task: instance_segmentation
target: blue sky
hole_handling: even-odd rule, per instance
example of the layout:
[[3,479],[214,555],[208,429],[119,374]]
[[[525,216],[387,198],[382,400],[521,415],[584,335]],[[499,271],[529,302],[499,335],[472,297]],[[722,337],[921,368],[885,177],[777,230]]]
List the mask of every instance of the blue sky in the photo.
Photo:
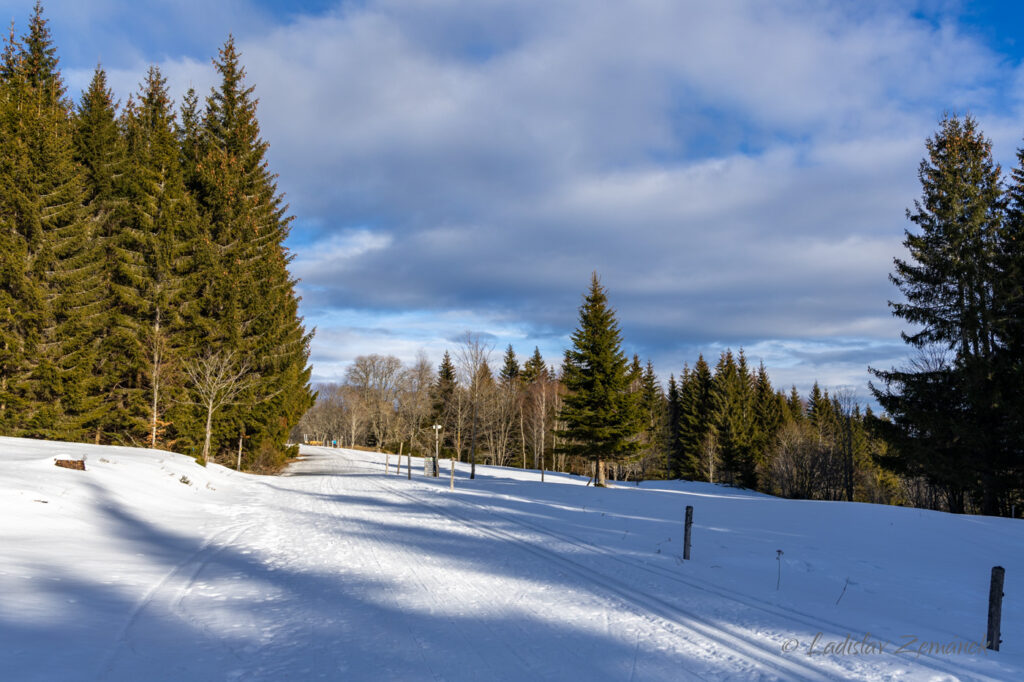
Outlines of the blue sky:
[[[70,93],[77,96],[100,61],[122,100],[135,89],[150,62],[160,65],[178,99],[190,84],[205,91],[214,81],[210,59],[229,32],[235,34],[257,95],[271,162],[296,219],[291,240],[307,324],[318,327],[312,357],[315,380],[340,378],[352,357],[373,352],[393,353],[410,361],[421,348],[434,360],[466,329],[494,339],[496,359],[509,342],[524,356],[537,344],[550,362],[559,362],[591,271],[598,271],[619,314],[628,352],[651,358],[663,378],[702,352],[713,360],[724,347],[743,348],[754,363],[763,359],[777,385],[851,387],[866,400],[867,366],[901,365],[907,355],[886,302],[897,295],[887,280],[893,258],[901,255],[905,210],[919,194],[915,169],[943,111],[976,115],[1007,168],[1024,133],[1023,9],[1018,3],[757,1],[593,3],[582,0],[431,0],[155,2],[46,2]],[[22,31],[32,3],[0,2]]]

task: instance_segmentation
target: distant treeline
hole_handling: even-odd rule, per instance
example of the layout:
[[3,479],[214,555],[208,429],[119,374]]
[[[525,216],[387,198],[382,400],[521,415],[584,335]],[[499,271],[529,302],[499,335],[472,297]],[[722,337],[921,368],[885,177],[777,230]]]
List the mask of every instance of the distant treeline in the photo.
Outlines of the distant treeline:
[[[743,355],[725,351],[713,371],[701,357],[677,379],[671,376],[665,391],[652,366],[635,356],[627,366],[630,441],[622,456],[607,458],[610,478],[621,480],[683,478],[734,484],[795,498],[913,503],[912,490],[876,465],[872,457],[884,453],[885,445],[868,433],[860,407],[845,390],[831,396],[816,385],[805,401],[793,387],[788,394],[774,390],[763,365],[751,372]],[[592,457],[573,454],[565,445],[563,369],[547,365],[537,348],[523,363],[509,345],[496,372],[490,368],[494,354],[479,338],[468,333],[452,353],[446,353],[436,370],[424,355],[409,367],[393,356],[372,355],[355,358],[343,383],[319,385],[317,403],[297,425],[294,438],[432,455],[435,447],[433,424],[442,425],[439,441],[442,456],[469,461],[474,447],[477,462],[593,475]]]
[[0,63],[0,432],[8,435],[170,448],[199,456],[209,422],[212,455],[241,455],[245,466],[273,468],[286,457],[285,443],[291,428],[314,401],[308,386],[309,336],[301,324],[284,242],[290,221],[264,157],[268,145],[260,138],[254,98],[232,39],[227,41],[214,64],[222,80],[201,106],[194,91],[188,91],[177,116],[160,70],[151,67],[138,92],[119,107],[100,67],[76,107],[67,97],[47,23],[38,3],[25,36],[8,35]]

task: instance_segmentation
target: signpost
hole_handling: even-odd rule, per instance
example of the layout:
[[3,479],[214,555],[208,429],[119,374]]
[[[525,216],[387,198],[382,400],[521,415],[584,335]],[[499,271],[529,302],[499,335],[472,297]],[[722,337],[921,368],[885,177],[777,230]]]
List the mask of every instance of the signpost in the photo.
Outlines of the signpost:
[[435,432],[435,455],[433,459],[433,477],[439,477],[439,434],[442,427],[439,423],[432,426]]

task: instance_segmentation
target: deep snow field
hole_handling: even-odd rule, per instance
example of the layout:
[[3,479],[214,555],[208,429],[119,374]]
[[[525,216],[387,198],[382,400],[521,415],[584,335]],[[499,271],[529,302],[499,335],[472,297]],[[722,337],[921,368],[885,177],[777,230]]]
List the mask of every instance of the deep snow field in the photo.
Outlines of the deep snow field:
[[[466,465],[457,465],[455,492],[449,492],[447,461],[438,479],[424,478],[422,461],[413,457],[413,478],[386,472],[382,454],[308,447],[286,477],[257,477],[212,465],[205,470],[187,457],[160,451],[0,438],[0,680],[431,680],[1024,679],[1024,522],[861,504],[791,501],[702,483],[661,482],[596,489],[574,477],[503,468],[479,467],[472,482]],[[1006,567],[1002,652],[984,651],[989,575],[994,565]],[[695,506],[691,561],[681,560],[684,506]],[[56,468],[53,459],[85,457],[86,472]]]

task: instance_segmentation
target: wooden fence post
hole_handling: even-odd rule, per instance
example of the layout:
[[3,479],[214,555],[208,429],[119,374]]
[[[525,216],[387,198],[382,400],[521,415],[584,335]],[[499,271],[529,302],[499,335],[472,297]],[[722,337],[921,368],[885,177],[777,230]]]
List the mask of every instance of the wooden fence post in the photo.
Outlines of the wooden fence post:
[[1001,604],[1003,596],[1003,586],[1005,574],[1005,569],[1000,566],[992,567],[991,575],[988,614],[988,623],[986,643],[987,648],[995,651],[999,651],[1001,640]]
[[684,560],[690,560],[691,534],[691,530],[693,518],[693,506],[687,505],[685,515],[684,538],[684,551],[683,556]]

